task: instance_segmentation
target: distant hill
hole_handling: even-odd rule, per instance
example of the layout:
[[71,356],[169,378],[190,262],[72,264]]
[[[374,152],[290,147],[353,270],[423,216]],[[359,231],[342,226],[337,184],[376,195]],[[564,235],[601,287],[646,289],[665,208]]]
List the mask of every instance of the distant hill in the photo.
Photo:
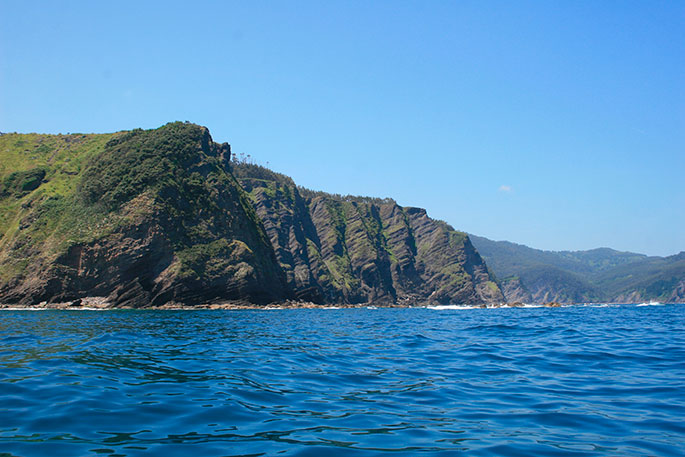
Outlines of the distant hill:
[[685,302],[685,252],[670,257],[658,257],[604,248],[582,251],[544,251],[505,241],[494,241],[470,234],[471,240],[498,279],[508,300],[514,301],[607,302],[640,302],[654,300],[669,302]]
[[685,251],[676,255],[665,257],[647,257],[641,260],[615,267],[597,274],[593,279],[599,288],[606,291],[609,296],[615,297],[616,301],[641,301],[645,299],[654,299],[670,302],[682,302],[685,296]]

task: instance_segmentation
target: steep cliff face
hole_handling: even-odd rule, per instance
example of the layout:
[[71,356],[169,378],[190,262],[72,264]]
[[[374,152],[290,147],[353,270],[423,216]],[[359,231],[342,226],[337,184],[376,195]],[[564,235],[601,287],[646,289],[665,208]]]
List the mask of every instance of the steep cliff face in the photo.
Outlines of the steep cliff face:
[[676,286],[668,297],[666,302],[673,303],[685,303],[685,279],[681,279],[683,280],[678,281]]
[[[189,304],[219,300],[242,300],[260,303],[287,297],[285,280],[268,238],[246,195],[229,171],[229,146],[213,143],[206,128],[190,124],[172,123],[155,130],[137,130],[111,135],[77,135],[59,138],[36,135],[3,135],[0,139],[0,150],[6,163],[13,163],[12,172],[3,171],[2,220],[0,246],[0,302],[30,305],[44,301],[53,302],[69,301],[86,296],[104,296],[113,305],[134,307],[179,302]],[[38,182],[16,183],[36,175],[35,170],[44,171]]]
[[153,130],[139,130],[103,135],[0,135],[0,303],[34,305],[43,302],[68,302],[95,295],[113,306],[143,307],[179,303],[188,305],[232,301],[265,303],[292,298],[320,303],[482,303],[503,301],[503,296],[467,235],[429,217],[422,208],[402,208],[391,200],[343,197],[299,190],[291,179],[256,166],[231,163],[230,146],[213,142],[206,128],[178,121]]
[[423,303],[428,302],[444,304],[502,302],[502,293],[489,274],[486,266],[466,234],[455,230],[445,223],[429,218],[424,209],[399,207],[393,200],[358,197],[343,197],[298,189],[291,179],[254,165],[236,164],[234,170],[244,189],[250,194],[257,213],[263,222],[281,266],[286,272],[288,284],[298,298],[317,302],[350,303]]
[[[505,299],[509,303],[533,303],[533,297],[518,277],[511,277],[500,281],[500,286]],[[550,300],[554,302],[558,300]]]

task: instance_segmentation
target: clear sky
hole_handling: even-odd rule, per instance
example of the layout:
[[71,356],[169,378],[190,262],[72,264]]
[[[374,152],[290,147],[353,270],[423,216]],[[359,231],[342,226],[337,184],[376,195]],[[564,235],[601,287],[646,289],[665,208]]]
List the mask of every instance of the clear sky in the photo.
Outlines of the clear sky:
[[419,206],[458,229],[499,240],[508,240],[543,249],[572,250],[605,247],[665,256],[685,249],[685,1],[342,1],[226,1],[46,2],[0,0],[0,132],[108,132],[139,127],[153,128],[178,119],[208,126],[215,140],[231,142],[234,152],[248,154],[306,187],[335,193],[391,197],[403,206]]

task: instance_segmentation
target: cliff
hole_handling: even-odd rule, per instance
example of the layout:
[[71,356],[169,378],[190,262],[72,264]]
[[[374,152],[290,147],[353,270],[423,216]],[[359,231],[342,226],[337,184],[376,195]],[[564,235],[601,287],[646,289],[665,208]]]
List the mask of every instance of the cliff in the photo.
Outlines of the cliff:
[[405,303],[429,302],[442,304],[502,302],[503,297],[497,285],[492,281],[485,264],[465,233],[457,231],[443,222],[429,218],[425,210],[418,208],[403,208],[391,199],[376,199],[363,197],[339,196],[297,188],[291,179],[254,164],[234,164],[234,172],[244,188],[249,194],[270,238],[280,264],[286,273],[288,284],[298,298],[315,302],[360,303],[368,302]]
[[257,166],[231,163],[230,146],[213,142],[206,128],[178,121],[156,129],[97,135],[4,134],[0,139],[0,302],[28,306],[44,302],[67,302],[98,295],[111,306],[147,307],[173,303],[190,305],[230,301],[259,304],[294,298],[321,303],[477,303],[502,301],[503,296],[467,235],[428,217],[423,209],[403,208],[390,200],[343,197],[300,190],[290,179]]
[[103,296],[114,306],[156,306],[172,302],[194,304],[220,299],[252,301],[263,304],[286,296],[284,274],[278,267],[272,247],[246,195],[228,169],[229,146],[213,143],[207,129],[192,124],[172,123],[155,130],[137,130],[109,135],[26,135],[8,134],[0,137],[0,150],[3,156],[0,234],[0,302],[31,306],[40,302],[65,302],[88,296]]

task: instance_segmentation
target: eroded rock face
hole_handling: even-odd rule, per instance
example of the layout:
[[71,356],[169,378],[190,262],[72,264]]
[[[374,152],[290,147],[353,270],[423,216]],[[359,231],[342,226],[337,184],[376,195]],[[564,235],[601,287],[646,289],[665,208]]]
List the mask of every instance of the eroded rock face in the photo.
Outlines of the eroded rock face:
[[324,303],[401,303],[405,304],[434,303],[491,303],[503,301],[502,293],[490,276],[486,266],[466,235],[441,222],[429,218],[424,210],[419,208],[402,208],[390,199],[352,198],[299,190],[289,178],[253,166],[241,164],[236,167],[236,173],[244,189],[250,193],[256,211],[263,222],[281,266],[286,273],[288,284],[298,298]]
[[681,280],[675,288],[672,293],[668,300],[669,303],[685,303],[685,280]]
[[228,145],[213,144],[206,128],[191,124],[173,123],[156,130],[126,132],[114,137],[92,156],[80,174],[73,177],[77,185],[62,186],[71,191],[48,197],[37,192],[26,196],[20,210],[27,225],[4,233],[0,247],[0,302],[32,305],[42,302],[65,302],[88,296],[105,296],[111,305],[133,307],[158,306],[174,302],[192,304],[229,300],[263,303],[290,298],[284,276],[262,225],[246,195],[230,172]]
[[532,303],[532,299],[531,295],[521,282],[520,278],[509,278],[506,280],[501,281],[500,285],[504,296],[507,302],[512,303]]
[[467,235],[431,218],[420,208],[402,208],[390,199],[352,198],[300,190],[289,178],[258,167],[232,163],[229,145],[214,143],[205,127],[184,123],[172,123],[155,130],[137,130],[108,135],[86,135],[3,138],[2,152],[15,148],[13,162],[26,159],[27,140],[34,141],[33,163],[25,164],[27,169],[0,175],[0,199],[7,210],[0,218],[0,302],[30,306],[42,303],[77,303],[85,297],[98,297],[99,302],[120,307],[209,304],[230,301],[261,303],[292,299],[320,303],[428,304],[493,303],[503,301],[503,296]]

